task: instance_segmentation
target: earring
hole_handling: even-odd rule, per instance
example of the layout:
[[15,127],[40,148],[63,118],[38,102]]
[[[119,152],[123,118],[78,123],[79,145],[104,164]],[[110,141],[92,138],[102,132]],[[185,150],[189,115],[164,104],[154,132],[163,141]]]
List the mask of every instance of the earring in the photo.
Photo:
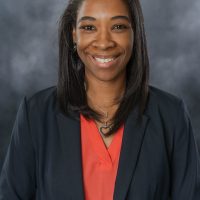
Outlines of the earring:
[[73,51],[74,52],[76,52],[77,48],[76,42],[75,44],[74,42]]
[[84,82],[84,88],[86,92],[87,90],[87,88],[85,80]]

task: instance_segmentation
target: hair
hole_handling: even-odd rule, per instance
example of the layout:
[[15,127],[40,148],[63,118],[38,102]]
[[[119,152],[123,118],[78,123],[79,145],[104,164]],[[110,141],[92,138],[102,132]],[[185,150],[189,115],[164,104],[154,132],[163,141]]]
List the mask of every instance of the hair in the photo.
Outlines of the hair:
[[[59,64],[57,90],[57,97],[60,109],[66,115],[74,111],[80,113],[88,119],[94,119],[99,121],[102,115],[91,108],[90,108],[87,102],[87,97],[84,85],[85,74],[84,69],[84,65],[74,48],[73,37],[72,35],[73,27],[76,27],[76,22],[78,10],[84,0],[70,0],[60,20],[59,29]],[[133,109],[138,108],[137,117],[138,121],[141,121],[147,103],[149,86],[149,61],[147,51],[146,39],[144,27],[144,21],[142,11],[139,0],[124,0],[128,6],[131,18],[131,21],[134,32],[134,43],[131,57],[126,67],[126,88],[123,97],[120,102],[119,106],[113,118],[113,122],[112,129],[106,134],[109,135],[115,133],[125,120]]]

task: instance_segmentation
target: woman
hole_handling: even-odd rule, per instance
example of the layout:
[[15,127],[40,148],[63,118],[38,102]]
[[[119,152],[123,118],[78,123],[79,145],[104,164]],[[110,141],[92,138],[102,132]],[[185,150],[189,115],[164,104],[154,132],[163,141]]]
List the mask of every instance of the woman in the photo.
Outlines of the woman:
[[15,123],[9,148],[2,171],[0,181],[0,200],[26,200],[30,199],[55,200],[81,199],[92,200],[156,200],[195,200],[200,199],[199,160],[196,144],[189,117],[181,100],[167,93],[148,85],[149,68],[142,13],[138,0],[123,1],[119,0],[71,0],[68,5],[61,19],[60,28],[59,58],[60,62],[58,85],[40,92],[29,98],[24,98],[20,106]]

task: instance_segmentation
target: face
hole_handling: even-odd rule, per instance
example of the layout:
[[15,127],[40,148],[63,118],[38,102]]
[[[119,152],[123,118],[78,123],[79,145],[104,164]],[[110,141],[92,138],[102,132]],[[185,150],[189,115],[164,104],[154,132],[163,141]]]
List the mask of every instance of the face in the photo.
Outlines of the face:
[[111,81],[116,80],[120,78],[125,78],[126,74],[126,66],[131,56],[133,45],[134,35],[133,30],[131,24],[129,13],[127,5],[121,0],[84,0],[79,9],[77,18],[76,25],[73,30],[73,39],[77,46],[77,52],[80,58],[85,66],[85,79],[97,79],[103,81]]

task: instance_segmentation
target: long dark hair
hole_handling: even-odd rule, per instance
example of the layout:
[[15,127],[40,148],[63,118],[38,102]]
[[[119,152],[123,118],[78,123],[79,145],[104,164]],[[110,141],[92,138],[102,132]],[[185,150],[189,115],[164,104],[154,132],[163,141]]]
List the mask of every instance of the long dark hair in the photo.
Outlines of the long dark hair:
[[[57,96],[60,108],[64,114],[68,115],[71,111],[80,113],[88,119],[100,120],[101,114],[96,112],[88,106],[86,93],[84,85],[84,80],[85,76],[84,71],[84,65],[74,48],[72,33],[73,29],[76,25],[77,12],[83,0],[70,0],[62,16],[61,17],[59,29],[59,66],[57,90]],[[127,65],[126,73],[126,87],[124,95],[113,118],[113,124],[112,128],[107,135],[109,135],[115,132],[127,118],[132,109],[138,107],[138,119],[140,119],[145,109],[148,97],[149,71],[149,61],[147,51],[146,38],[145,33],[143,16],[139,0],[126,0],[130,12],[132,25],[134,32],[134,41],[132,55]]]

